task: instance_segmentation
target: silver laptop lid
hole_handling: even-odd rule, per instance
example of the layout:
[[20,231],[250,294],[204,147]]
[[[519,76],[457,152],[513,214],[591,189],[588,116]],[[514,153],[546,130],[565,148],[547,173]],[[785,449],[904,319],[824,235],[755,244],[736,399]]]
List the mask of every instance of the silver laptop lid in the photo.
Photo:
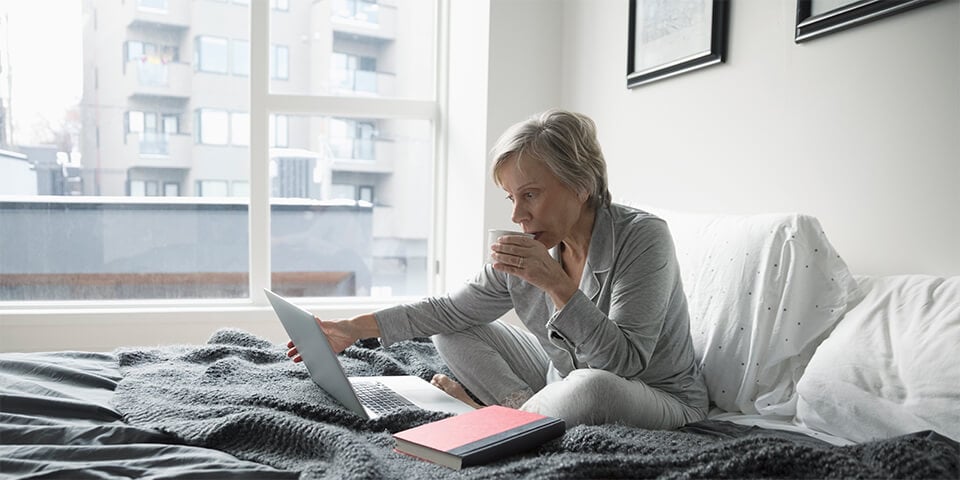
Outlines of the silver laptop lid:
[[369,417],[357,397],[335,353],[331,347],[326,336],[316,321],[313,314],[281,297],[268,289],[264,289],[265,293],[288,335],[295,344],[312,379],[317,385],[347,408],[364,418]]

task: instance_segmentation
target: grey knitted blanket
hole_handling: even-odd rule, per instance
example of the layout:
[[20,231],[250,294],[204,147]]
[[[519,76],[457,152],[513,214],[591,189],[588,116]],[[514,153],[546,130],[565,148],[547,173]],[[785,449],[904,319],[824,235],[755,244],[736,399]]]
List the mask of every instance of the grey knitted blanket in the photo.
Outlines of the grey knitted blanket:
[[[931,432],[927,432],[847,447],[832,446],[803,437],[753,428],[713,428],[726,422],[701,422],[679,432],[652,431],[616,425],[572,427],[562,437],[526,454],[508,457],[491,464],[455,471],[393,452],[391,433],[446,417],[445,414],[409,410],[368,421],[347,411],[310,382],[304,367],[287,360],[282,347],[242,331],[227,329],[216,332],[206,345],[117,350],[123,378],[115,391],[114,404],[129,423],[166,432],[181,442],[227,452],[240,458],[299,472],[301,478],[361,479],[478,478],[834,478],[958,478],[960,452],[957,443]],[[449,374],[429,340],[404,342],[384,349],[374,342],[349,347],[340,357],[349,375],[413,374],[428,379],[437,371]]]

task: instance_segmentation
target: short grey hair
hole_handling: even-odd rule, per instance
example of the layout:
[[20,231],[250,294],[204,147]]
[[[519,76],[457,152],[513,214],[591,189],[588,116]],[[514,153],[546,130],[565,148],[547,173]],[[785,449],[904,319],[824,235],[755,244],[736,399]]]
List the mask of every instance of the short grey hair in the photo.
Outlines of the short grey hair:
[[590,197],[590,204],[595,208],[609,206],[612,200],[608,188],[606,163],[596,135],[596,126],[593,120],[583,114],[556,109],[551,109],[531,117],[508,128],[499,139],[491,153],[493,159],[492,176],[495,183],[501,187],[500,175],[504,164],[515,155],[519,166],[521,159],[531,158],[542,161],[561,182],[574,191],[587,193]]

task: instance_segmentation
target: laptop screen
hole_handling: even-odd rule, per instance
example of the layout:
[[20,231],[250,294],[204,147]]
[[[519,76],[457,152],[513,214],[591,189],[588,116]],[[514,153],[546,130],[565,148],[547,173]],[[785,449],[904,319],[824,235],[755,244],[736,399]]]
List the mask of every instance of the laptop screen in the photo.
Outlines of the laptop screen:
[[312,379],[317,385],[347,408],[366,418],[368,417],[357,397],[337,357],[320,326],[312,313],[290,302],[269,290],[265,289],[265,293],[288,335],[295,345]]

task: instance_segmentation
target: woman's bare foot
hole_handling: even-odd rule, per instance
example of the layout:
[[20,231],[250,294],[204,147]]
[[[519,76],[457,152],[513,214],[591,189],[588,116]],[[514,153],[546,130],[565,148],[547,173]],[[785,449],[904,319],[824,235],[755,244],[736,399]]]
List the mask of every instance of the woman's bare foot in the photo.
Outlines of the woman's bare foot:
[[483,406],[473,400],[462,386],[457,382],[445,375],[441,374],[435,374],[431,380],[431,384],[440,389],[449,395],[460,400],[474,408],[482,408]]

